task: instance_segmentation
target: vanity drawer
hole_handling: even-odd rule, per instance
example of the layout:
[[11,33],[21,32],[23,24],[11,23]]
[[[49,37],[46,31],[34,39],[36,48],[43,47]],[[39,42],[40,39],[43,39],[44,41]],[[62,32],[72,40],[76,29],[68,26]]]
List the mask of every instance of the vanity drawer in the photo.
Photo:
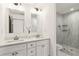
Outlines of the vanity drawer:
[[49,40],[42,40],[37,42],[37,46],[47,44],[49,44]]
[[35,56],[36,55],[36,51],[35,48],[30,48],[32,49],[28,49],[28,56]]
[[16,53],[15,56],[26,56],[26,49],[22,49],[22,50],[15,51],[14,53]]
[[28,48],[32,48],[36,46],[36,42],[32,42],[28,43]]
[[4,47],[0,47],[0,54],[1,54],[14,51],[24,49],[26,49],[26,44],[21,44],[17,45],[13,45]]
[[26,56],[26,50],[24,49],[20,50],[15,51],[2,54],[0,56]]

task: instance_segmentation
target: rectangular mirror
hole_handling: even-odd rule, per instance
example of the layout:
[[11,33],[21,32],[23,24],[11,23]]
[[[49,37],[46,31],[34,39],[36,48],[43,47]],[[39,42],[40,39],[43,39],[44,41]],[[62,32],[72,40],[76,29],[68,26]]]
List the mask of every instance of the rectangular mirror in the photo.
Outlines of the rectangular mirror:
[[32,30],[31,28],[32,32],[37,32],[38,30],[38,26],[39,22],[38,19],[38,15],[36,14],[31,14],[31,18]]
[[23,33],[24,31],[24,12],[22,11],[11,9],[9,9],[9,33]]

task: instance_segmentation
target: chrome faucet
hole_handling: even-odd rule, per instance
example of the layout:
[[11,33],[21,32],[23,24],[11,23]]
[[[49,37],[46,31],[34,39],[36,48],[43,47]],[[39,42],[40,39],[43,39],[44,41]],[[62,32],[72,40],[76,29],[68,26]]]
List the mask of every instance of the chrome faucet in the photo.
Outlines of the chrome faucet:
[[14,38],[14,40],[18,40],[20,38],[16,35]]

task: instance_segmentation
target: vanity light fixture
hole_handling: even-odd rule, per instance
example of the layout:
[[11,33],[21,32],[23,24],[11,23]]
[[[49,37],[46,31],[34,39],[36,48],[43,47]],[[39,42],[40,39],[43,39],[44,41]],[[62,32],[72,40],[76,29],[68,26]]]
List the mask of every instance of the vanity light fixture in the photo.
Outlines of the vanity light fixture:
[[42,11],[42,9],[38,8],[33,8],[37,11]]
[[14,3],[15,6],[19,6],[20,5],[21,7],[22,3]]
[[18,3],[14,3],[14,5],[18,6]]
[[11,4],[12,3],[8,4],[8,8],[17,10],[22,11],[24,11],[25,10],[23,5],[21,4],[23,3],[13,3]]
[[37,8],[34,9],[37,11],[39,11],[39,9]]
[[30,12],[34,14],[41,14],[39,13],[43,10],[41,8],[35,7],[33,8],[32,8]]

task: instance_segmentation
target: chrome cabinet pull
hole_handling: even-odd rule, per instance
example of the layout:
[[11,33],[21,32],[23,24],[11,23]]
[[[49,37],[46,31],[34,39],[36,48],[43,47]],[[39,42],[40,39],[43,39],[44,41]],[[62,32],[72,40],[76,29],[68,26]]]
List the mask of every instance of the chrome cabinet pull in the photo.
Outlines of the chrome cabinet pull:
[[16,56],[18,53],[19,52],[16,52],[12,53],[12,56]]
[[12,52],[12,56],[15,56],[14,52],[13,54]]
[[18,52],[15,52],[15,54],[18,54]]
[[33,53],[33,51],[30,52]]
[[33,44],[30,45],[33,46]]

